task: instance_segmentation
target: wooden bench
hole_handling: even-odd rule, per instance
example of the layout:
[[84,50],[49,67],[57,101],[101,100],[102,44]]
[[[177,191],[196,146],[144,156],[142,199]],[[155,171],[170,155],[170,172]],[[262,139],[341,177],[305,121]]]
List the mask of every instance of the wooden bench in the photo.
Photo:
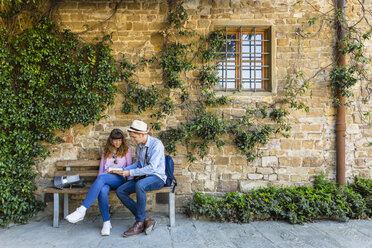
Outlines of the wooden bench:
[[[59,205],[60,194],[63,194],[64,205],[63,203],[64,215],[63,213],[64,219],[69,213],[69,194],[87,194],[90,187],[89,183],[94,181],[98,174],[99,164],[100,160],[67,160],[63,161],[56,161],[56,171],[54,175],[55,176],[78,175],[86,180],[88,184],[83,188],[69,188],[59,189],[52,187],[45,188],[43,191],[45,193],[52,193],[54,201],[53,202],[54,206],[53,209],[53,227],[58,227],[59,223]],[[175,226],[175,193],[172,193],[172,187],[163,187],[162,189],[153,191],[146,192],[155,194],[160,193],[169,193],[169,200],[168,205],[170,225],[171,227]],[[181,186],[177,185],[176,190],[183,188]]]

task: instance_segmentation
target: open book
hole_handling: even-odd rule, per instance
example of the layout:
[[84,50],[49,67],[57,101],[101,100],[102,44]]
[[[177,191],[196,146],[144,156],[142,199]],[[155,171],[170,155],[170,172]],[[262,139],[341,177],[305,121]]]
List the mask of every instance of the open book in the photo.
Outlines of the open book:
[[123,168],[121,168],[109,167],[108,170],[108,172],[117,171],[123,171]]

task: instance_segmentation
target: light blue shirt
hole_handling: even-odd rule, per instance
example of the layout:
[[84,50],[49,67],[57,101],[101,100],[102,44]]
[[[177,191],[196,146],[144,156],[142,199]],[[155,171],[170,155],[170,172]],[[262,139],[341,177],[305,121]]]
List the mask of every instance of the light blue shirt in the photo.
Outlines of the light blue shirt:
[[[132,163],[132,164],[125,168],[125,170],[130,170],[130,176],[156,175],[160,178],[165,182],[167,178],[165,174],[165,162],[164,147],[161,141],[158,139],[149,135],[148,134],[147,138],[146,145],[138,144],[136,150],[136,162]],[[146,153],[147,148],[147,162],[145,161]]]

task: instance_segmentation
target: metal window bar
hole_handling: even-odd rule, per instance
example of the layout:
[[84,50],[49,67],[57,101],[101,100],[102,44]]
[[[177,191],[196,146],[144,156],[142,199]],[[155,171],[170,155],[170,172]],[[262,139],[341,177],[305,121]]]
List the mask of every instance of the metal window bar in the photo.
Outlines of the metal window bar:
[[228,59],[227,54],[227,48],[228,44],[227,42],[228,30],[226,26],[225,31],[225,81],[224,79],[225,85],[225,93],[227,90],[227,57]]
[[239,76],[237,88],[240,89],[242,88],[242,78],[243,74],[241,73],[243,73],[241,67],[242,63],[242,55],[243,49],[242,45],[243,41],[242,32],[242,27],[240,27],[239,38],[240,42],[239,40],[240,45],[239,50],[240,48],[239,53],[239,68],[241,69],[237,70],[239,71]]
[[254,92],[256,92],[256,28],[254,28],[254,60],[253,58],[254,64]]

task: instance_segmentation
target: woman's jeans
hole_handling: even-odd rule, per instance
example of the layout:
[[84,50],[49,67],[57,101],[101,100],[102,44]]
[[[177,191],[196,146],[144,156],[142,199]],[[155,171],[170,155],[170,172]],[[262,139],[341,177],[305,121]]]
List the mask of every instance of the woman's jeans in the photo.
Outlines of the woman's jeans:
[[[146,191],[149,191],[161,189],[164,185],[164,181],[156,175],[150,175],[136,182],[135,180],[131,180],[122,185],[116,189],[116,193],[118,197],[121,201],[131,212],[135,217],[136,221],[143,221],[146,217]],[[137,201],[136,203],[129,195],[135,192]]]
[[98,197],[98,201],[101,213],[104,221],[110,221],[109,210],[109,193],[110,189],[115,189],[121,185],[125,182],[125,177],[114,174],[102,174],[97,178],[91,187],[89,191],[85,200],[82,205],[88,209]]

